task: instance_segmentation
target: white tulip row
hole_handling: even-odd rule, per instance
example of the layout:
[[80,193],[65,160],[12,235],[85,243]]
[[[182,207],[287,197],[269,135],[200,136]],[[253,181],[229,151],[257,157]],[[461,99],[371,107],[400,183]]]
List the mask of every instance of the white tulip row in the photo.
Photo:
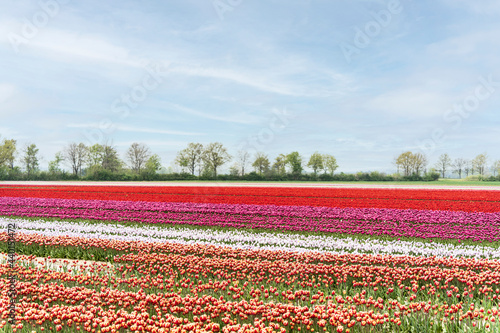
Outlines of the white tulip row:
[[94,223],[90,224],[80,222],[13,219],[0,217],[0,226],[3,230],[7,230],[7,224],[15,222],[19,233],[32,234],[38,234],[48,236],[64,236],[109,239],[125,241],[164,242],[184,244],[202,244],[247,249],[279,250],[299,252],[311,251],[339,253],[406,255],[416,256],[459,257],[499,259],[500,255],[500,249],[485,245],[457,245],[431,242],[373,239],[350,237],[339,237],[332,235],[314,235],[287,233],[257,232],[241,229],[234,229],[220,230],[205,228],[183,228],[178,226],[158,225],[127,226],[122,224]]

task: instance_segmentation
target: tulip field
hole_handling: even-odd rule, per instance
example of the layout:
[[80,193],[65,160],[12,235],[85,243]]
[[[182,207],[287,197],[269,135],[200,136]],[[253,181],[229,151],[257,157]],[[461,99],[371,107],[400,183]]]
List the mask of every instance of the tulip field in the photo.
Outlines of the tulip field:
[[[331,188],[207,186],[85,186],[63,185],[0,185],[0,250],[2,257],[0,268],[0,332],[350,332],[500,332],[500,190],[471,189]],[[9,278],[13,273],[17,276],[16,323],[9,324]],[[16,224],[15,247],[17,258],[14,270],[6,261],[9,224]]]

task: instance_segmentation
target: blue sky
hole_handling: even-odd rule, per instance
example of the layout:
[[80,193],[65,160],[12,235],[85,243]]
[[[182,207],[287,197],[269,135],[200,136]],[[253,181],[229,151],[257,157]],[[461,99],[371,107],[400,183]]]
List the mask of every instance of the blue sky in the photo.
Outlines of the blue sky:
[[0,139],[15,138],[21,146],[34,141],[40,149],[43,169],[54,155],[70,142],[98,143],[111,142],[123,156],[131,142],[144,142],[170,166],[177,152],[191,142],[222,142],[233,156],[241,149],[266,152],[272,160],[279,154],[298,151],[306,162],[313,151],[334,154],[343,172],[374,170],[393,172],[393,158],[406,150],[426,153],[432,165],[441,153],[446,152],[452,157],[470,158],[487,151],[490,163],[499,158],[500,55],[500,2],[492,0],[428,0],[352,1],[310,0],[266,1],[230,0],[140,1],[5,0],[0,3]]

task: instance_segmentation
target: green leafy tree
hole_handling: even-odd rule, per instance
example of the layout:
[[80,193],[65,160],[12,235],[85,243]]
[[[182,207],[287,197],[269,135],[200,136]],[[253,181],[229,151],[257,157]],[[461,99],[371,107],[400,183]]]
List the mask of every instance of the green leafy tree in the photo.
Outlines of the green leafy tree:
[[297,177],[301,174],[303,170],[302,165],[302,158],[298,152],[293,152],[287,155],[286,156],[286,164],[290,167],[292,175],[296,176]]
[[162,166],[161,165],[161,161],[160,157],[156,154],[154,154],[150,156],[146,163],[146,165],[145,167],[147,172],[152,173],[156,173],[161,170]]
[[240,166],[236,163],[232,165],[229,170],[229,174],[232,176],[239,176],[240,174]]
[[213,171],[213,176],[215,180],[217,177],[217,170],[218,168],[231,160],[231,155],[227,154],[227,150],[220,142],[211,143],[204,149],[202,157],[206,165]]
[[117,172],[118,170],[122,168],[123,163],[120,159],[117,152],[116,148],[108,144],[104,144],[103,147],[103,151],[102,168],[109,171],[113,172]]
[[179,152],[176,158],[175,162],[180,166],[188,169],[191,174],[194,175],[197,167],[200,176],[202,170],[203,160],[202,161],[204,150],[202,144],[198,143],[189,143],[188,147]]
[[36,146],[35,144],[28,144],[24,149],[22,159],[23,165],[26,171],[28,178],[34,174],[39,170],[39,155],[38,157],[39,150]]
[[398,172],[403,171],[404,176],[420,175],[424,170],[427,164],[427,160],[426,156],[421,153],[417,153],[415,154],[409,151],[408,151],[401,154],[395,159],[395,163],[398,169]]
[[325,154],[323,156],[323,164],[325,172],[327,171],[329,172],[332,177],[335,171],[339,166],[338,166],[336,158],[333,155]]
[[208,163],[204,162],[202,164],[200,175],[201,177],[206,179],[213,178],[214,172],[213,168]]
[[401,154],[396,158],[395,163],[398,169],[398,173],[403,170],[403,175],[405,176],[409,176],[412,174],[413,162],[413,153],[409,151],[408,151]]
[[104,148],[101,144],[95,144],[87,148],[87,152],[86,161],[88,168],[92,169],[93,168],[100,168],[102,165],[103,158]]
[[316,152],[312,154],[307,165],[308,167],[312,168],[315,176],[317,175],[318,170],[323,170],[324,168],[323,157],[324,156],[317,152]]
[[2,143],[2,145],[0,145],[0,167],[4,166],[10,168],[12,171],[14,168],[14,164],[16,152],[16,140],[10,139],[11,140],[4,139]]
[[57,173],[61,173],[62,171],[60,167],[61,162],[64,160],[62,152],[57,152],[55,155],[54,160],[50,161],[48,165],[49,172],[54,174]]
[[264,153],[260,152],[259,152],[255,155],[255,159],[252,165],[256,171],[257,172],[261,175],[269,170],[270,162],[268,158]]
[[280,175],[284,175],[286,172],[286,155],[282,154],[280,154],[280,155],[276,157],[275,162],[274,162],[272,167],[275,172]]

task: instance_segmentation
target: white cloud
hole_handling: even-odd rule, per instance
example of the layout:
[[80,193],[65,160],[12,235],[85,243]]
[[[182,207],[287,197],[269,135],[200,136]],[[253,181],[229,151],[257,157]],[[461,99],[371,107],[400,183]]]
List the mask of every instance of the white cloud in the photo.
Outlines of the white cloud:
[[[112,125],[111,128],[112,129],[125,132],[135,132],[155,134],[182,135],[186,136],[199,135],[204,135],[204,133],[188,132],[182,131],[168,130],[149,128],[143,128],[130,126],[120,125]],[[66,126],[72,128],[94,128],[98,129],[101,125],[98,123],[83,123],[79,124],[71,123]]]
[[181,135],[189,136],[200,135],[205,135],[205,133],[191,132],[179,131],[167,130],[148,128],[142,128],[129,126],[119,125],[115,127],[117,130],[127,132],[137,132],[155,134]]
[[320,90],[306,85],[295,84],[289,82],[301,82],[284,78],[279,79],[269,74],[269,70],[249,73],[244,68],[221,68],[186,65],[179,65],[173,66],[170,70],[175,73],[192,76],[205,77],[221,80],[231,81],[241,85],[248,86],[266,92],[290,96],[316,97],[327,96],[337,93],[342,90],[330,89],[326,89],[322,86]]
[[[451,56],[454,60],[459,57],[469,57],[471,56],[484,59],[488,52],[492,52],[500,47],[500,40],[497,38],[500,33],[499,29],[481,30],[469,32],[451,37],[435,43],[430,44],[427,48],[427,52],[431,55],[449,59]],[[470,58],[463,58],[464,60],[468,60]]]
[[95,61],[135,67],[143,67],[144,62],[139,59],[134,59],[130,54],[130,50],[126,48],[113,43],[100,36],[95,35],[78,33],[68,30],[63,30],[46,27],[39,28],[38,33],[34,34],[31,38],[26,38],[23,34],[21,25],[17,22],[12,20],[2,20],[0,23],[0,43],[6,44],[14,50],[12,39],[13,35],[19,37],[23,42],[18,44],[14,43],[19,50],[28,49],[38,54],[57,61],[66,62],[82,62]]
[[137,59],[133,59],[130,55],[130,51],[123,47],[115,45],[98,36],[77,34],[65,31],[55,30],[47,30],[40,37],[33,40],[32,44],[37,47],[44,49],[49,52],[49,56],[55,57],[64,61],[69,61],[68,56],[73,60],[77,60],[105,62],[119,65],[123,65],[135,67],[142,67],[143,63]]
[[177,104],[168,102],[158,102],[157,105],[163,108],[173,109],[182,113],[192,115],[203,118],[208,119],[224,122],[236,123],[245,124],[253,124],[257,123],[259,119],[253,116],[243,113],[235,113],[223,115],[216,115],[204,112]]
[[476,12],[481,14],[492,15],[498,14],[500,11],[500,3],[496,0],[481,0],[477,1],[463,0],[443,0],[444,3],[452,7],[462,7]]
[[431,117],[440,116],[452,105],[453,99],[441,92],[428,91],[422,88],[416,87],[411,88],[405,88],[384,93],[368,101],[364,106],[371,112],[379,112],[397,117],[413,119],[426,118]]

